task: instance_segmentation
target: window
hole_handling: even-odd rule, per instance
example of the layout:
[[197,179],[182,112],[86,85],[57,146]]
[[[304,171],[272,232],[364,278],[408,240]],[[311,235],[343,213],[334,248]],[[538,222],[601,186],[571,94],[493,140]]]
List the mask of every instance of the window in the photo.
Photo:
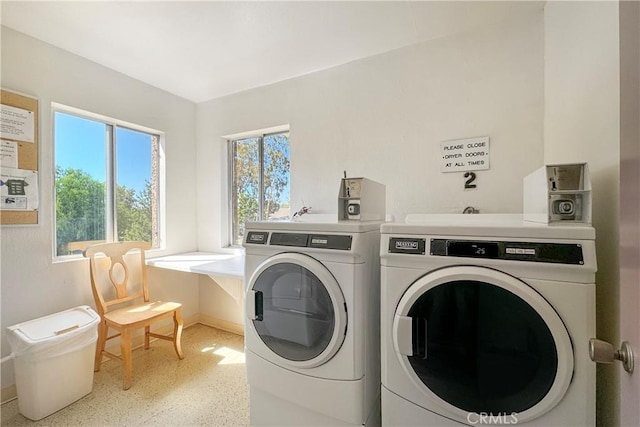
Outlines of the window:
[[55,174],[55,256],[78,254],[89,244],[107,241],[141,240],[151,243],[153,247],[159,247],[159,133],[153,133],[130,126],[122,126],[118,121],[101,118],[94,118],[90,115],[54,109]]
[[263,220],[281,218],[290,218],[290,166],[289,133],[285,132],[275,133],[237,139],[229,141],[230,148],[231,218],[231,236],[230,240],[232,245],[241,245],[244,234],[244,225],[245,221]]

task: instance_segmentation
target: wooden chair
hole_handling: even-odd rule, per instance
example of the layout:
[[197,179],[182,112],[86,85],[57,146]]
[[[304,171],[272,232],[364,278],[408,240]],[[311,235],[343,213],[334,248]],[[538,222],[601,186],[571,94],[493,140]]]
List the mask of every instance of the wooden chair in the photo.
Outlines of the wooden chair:
[[[99,372],[103,355],[123,362],[125,391],[131,387],[133,362],[132,357],[133,332],[144,327],[144,348],[148,350],[150,337],[172,341],[179,360],[184,358],[181,346],[181,337],[183,326],[180,303],[172,302],[150,301],[149,295],[144,251],[151,246],[145,242],[118,242],[92,245],[84,250],[83,255],[90,260],[91,285],[96,307],[101,319],[98,330],[98,340],[96,350],[94,370]],[[172,317],[174,326],[172,335],[162,335],[150,332],[150,326],[158,321]],[[121,356],[116,355],[105,350],[106,341],[120,336]],[[114,329],[117,333],[108,337],[109,328]]]

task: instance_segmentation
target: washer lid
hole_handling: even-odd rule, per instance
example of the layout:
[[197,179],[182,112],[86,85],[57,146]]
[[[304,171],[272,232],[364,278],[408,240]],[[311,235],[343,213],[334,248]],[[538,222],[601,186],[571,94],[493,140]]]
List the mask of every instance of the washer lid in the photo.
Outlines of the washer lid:
[[296,221],[249,221],[245,223],[245,230],[279,231],[308,232],[326,232],[361,233],[379,230],[380,224],[384,221],[338,221],[337,219],[332,221],[307,221],[303,215],[302,220]]
[[394,348],[404,370],[423,395],[410,397],[417,404],[425,404],[420,400],[427,399],[441,407],[447,416],[466,423],[470,414],[492,414],[496,416],[515,416],[519,423],[536,418],[553,408],[562,398],[568,389],[573,373],[573,351],[567,330],[559,316],[544,298],[522,281],[501,272],[483,267],[459,266],[443,268],[427,274],[412,284],[402,297],[397,307],[392,329]]
[[556,224],[551,225],[524,221],[522,215],[518,214],[425,214],[419,215],[407,215],[406,223],[385,223],[381,225],[381,233],[394,234],[413,234],[459,236],[494,238],[502,237],[521,238],[577,239],[582,240],[595,240],[595,229],[589,225],[573,224],[568,225]]

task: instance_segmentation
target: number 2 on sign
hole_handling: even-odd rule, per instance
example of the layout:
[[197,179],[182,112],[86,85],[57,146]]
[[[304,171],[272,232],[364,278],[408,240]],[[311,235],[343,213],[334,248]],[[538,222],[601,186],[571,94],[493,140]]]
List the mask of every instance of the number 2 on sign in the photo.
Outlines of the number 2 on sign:
[[476,184],[473,184],[476,178],[476,174],[473,172],[467,172],[463,175],[466,179],[465,184],[465,189],[476,188]]

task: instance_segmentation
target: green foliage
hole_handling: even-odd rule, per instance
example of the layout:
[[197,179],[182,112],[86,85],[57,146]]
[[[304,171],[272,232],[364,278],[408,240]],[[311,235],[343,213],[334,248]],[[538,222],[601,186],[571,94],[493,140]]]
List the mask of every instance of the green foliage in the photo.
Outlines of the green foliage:
[[[69,252],[67,245],[72,242],[81,241],[106,240],[106,224],[105,183],[98,181],[82,170],[70,168],[63,170],[59,166],[56,170],[56,251],[57,255],[65,255]],[[143,191],[138,192],[123,186],[117,186],[116,195],[117,222],[118,226],[117,237],[119,241],[128,240],[142,240],[151,242],[152,224],[152,208],[151,203],[153,195],[151,184],[147,182]]]
[[289,140],[285,135],[279,134],[265,137],[264,144],[264,206],[263,204],[264,219],[269,219],[271,215],[279,210],[281,206],[280,201],[282,195],[289,182],[289,171],[290,167],[289,152]]
[[[288,189],[290,164],[289,155],[289,140],[286,134],[266,135],[263,140],[263,169],[262,196],[260,192],[260,173],[259,138],[248,138],[243,140],[235,141],[235,150],[234,154],[235,164],[233,190],[234,196],[234,232],[235,244],[240,244],[244,233],[244,222],[267,219],[281,208],[285,189]],[[260,200],[261,196],[263,215],[260,219]],[[284,204],[288,206],[288,195]]]
[[152,199],[153,195],[152,190],[151,183],[147,180],[144,190],[138,193],[134,190],[119,185],[117,189],[118,241],[137,240],[152,242]]
[[235,165],[235,180],[234,184],[236,217],[239,225],[243,225],[246,221],[259,220],[259,206],[258,202],[259,198],[259,150],[257,138],[251,138],[246,140],[236,142]]
[[89,175],[81,170],[71,168],[64,170],[56,168],[56,239],[57,243],[56,254],[62,255],[67,253],[67,244],[74,241],[101,240],[105,239],[105,185],[95,180]]

